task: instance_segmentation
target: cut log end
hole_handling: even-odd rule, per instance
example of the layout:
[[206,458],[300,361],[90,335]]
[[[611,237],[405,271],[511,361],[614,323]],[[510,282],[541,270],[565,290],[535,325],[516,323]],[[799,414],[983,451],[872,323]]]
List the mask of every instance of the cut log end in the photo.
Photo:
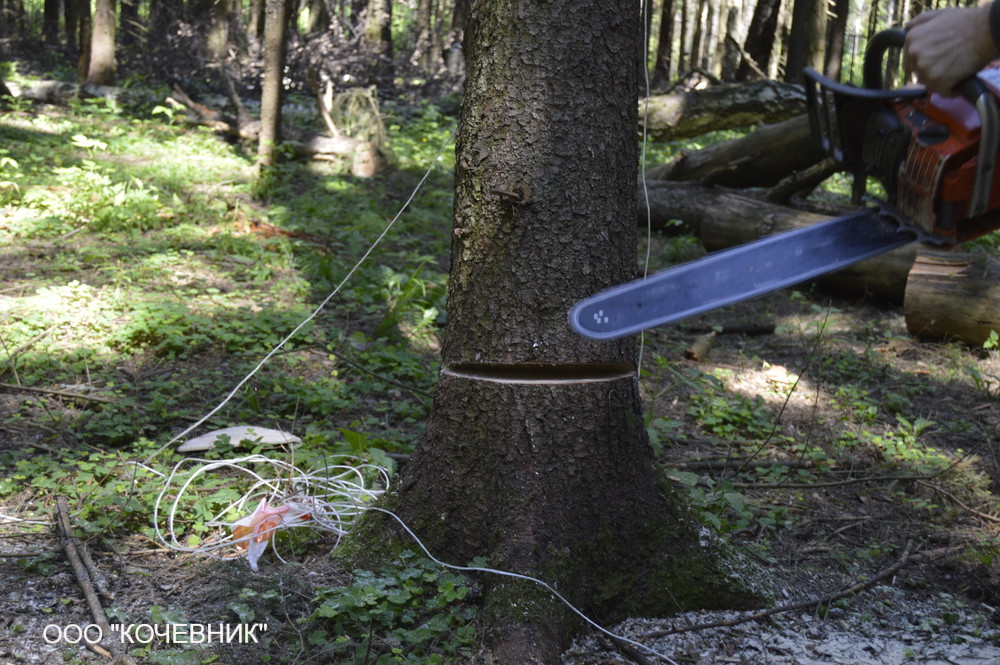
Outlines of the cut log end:
[[1000,259],[993,257],[980,257],[959,253],[924,250],[919,253],[909,276],[905,292],[904,313],[908,331],[919,338],[934,341],[961,341],[972,346],[980,346],[989,339],[992,331],[1000,331]]

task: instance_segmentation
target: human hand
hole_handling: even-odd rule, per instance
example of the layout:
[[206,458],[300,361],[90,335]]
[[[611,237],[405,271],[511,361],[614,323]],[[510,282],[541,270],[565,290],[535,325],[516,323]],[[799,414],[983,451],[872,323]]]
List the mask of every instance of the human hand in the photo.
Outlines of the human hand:
[[904,70],[908,74],[915,73],[918,81],[927,87],[929,91],[949,95],[955,94],[954,88],[960,81],[973,75],[998,55],[997,48],[993,41],[989,25],[990,4],[971,8],[950,8],[925,12],[919,15],[906,24],[907,35],[905,41],[903,55]]

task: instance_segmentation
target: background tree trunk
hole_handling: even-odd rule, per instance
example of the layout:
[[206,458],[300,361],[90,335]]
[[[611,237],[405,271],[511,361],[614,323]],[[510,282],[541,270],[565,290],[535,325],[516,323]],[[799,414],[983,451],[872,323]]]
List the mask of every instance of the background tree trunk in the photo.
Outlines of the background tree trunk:
[[142,38],[142,29],[139,10],[140,0],[121,0],[120,5],[120,41],[122,45],[130,45],[134,44]]
[[658,89],[666,87],[672,79],[672,56],[674,25],[674,0],[663,0],[661,11],[658,41],[651,84],[651,88]]
[[796,83],[802,82],[802,72],[805,67],[812,67],[818,71],[823,71],[825,54],[827,11],[827,0],[795,0],[794,5],[785,74],[785,81]]
[[417,32],[415,47],[410,59],[411,64],[418,66],[429,72],[435,72],[441,60],[440,50],[437,46],[436,32],[434,24],[433,0],[418,0],[415,18],[415,28]]
[[738,7],[730,7],[727,14],[725,36],[723,42],[723,54],[720,77],[723,81],[730,82],[734,81],[740,61],[738,34],[740,30],[740,13]]
[[229,41],[229,25],[233,7],[233,0],[211,0],[208,14],[209,20],[206,38],[206,48],[211,57],[216,60],[222,60],[227,56]]
[[60,0],[44,0],[43,13],[43,38],[46,44],[57,44],[59,40],[59,21],[61,4]]
[[252,48],[258,48],[263,42],[264,37],[265,13],[265,0],[251,0],[248,10],[247,39]]
[[[635,339],[598,343],[576,335],[565,322],[570,304],[580,298],[635,274],[636,68],[640,39],[638,5],[630,0],[561,0],[544,3],[514,3],[477,0],[471,3],[466,49],[468,71],[456,149],[455,213],[447,325],[442,352],[442,370],[429,423],[389,502],[435,554],[459,563],[484,555],[494,567],[543,577],[584,611],[607,621],[642,612],[675,612],[685,607],[757,604],[760,596],[715,569],[712,555],[699,545],[696,526],[654,473],[638,395]],[[572,622],[564,607],[532,584],[486,577],[483,622],[497,663],[556,663]]]
[[365,30],[365,38],[367,43],[377,54],[392,58],[393,52],[393,46],[391,29],[392,13],[392,0],[368,0]]
[[307,4],[308,10],[308,20],[305,31],[309,35],[317,34],[321,33],[327,29],[330,23],[330,15],[326,6],[325,0],[308,0]]
[[116,67],[115,52],[115,32],[116,24],[114,0],[97,0],[94,13],[90,53],[86,79],[87,83],[106,86],[115,86],[115,71]]
[[285,55],[287,22],[287,0],[266,0],[265,13],[264,40],[265,65],[262,89],[260,117],[261,123],[258,150],[258,169],[273,166],[276,146],[280,140],[281,108],[283,93],[283,74]]
[[149,42],[161,44],[165,43],[168,32],[183,13],[183,3],[179,0],[150,0],[149,9],[149,21],[150,25]]
[[[744,45],[744,49],[747,55],[760,70],[767,71],[770,61],[776,35],[781,4],[781,0],[758,0],[753,14]],[[736,80],[745,81],[755,78],[754,67],[744,60],[737,71]]]
[[840,81],[850,4],[850,0],[833,0],[833,14],[828,26],[826,59],[824,69],[825,75],[836,81]]

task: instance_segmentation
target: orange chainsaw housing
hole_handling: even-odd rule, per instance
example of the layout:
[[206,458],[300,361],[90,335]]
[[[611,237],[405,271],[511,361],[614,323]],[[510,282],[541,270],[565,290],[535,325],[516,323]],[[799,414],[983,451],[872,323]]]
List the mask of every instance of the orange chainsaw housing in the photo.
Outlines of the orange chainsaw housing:
[[[825,150],[854,173],[856,179],[870,175],[878,179],[886,189],[887,207],[911,226],[918,228],[930,239],[939,244],[958,244],[1000,228],[1000,169],[994,170],[985,213],[969,218],[969,207],[976,179],[982,121],[975,106],[964,98],[924,94],[919,88],[877,92],[836,83],[813,72],[807,74],[807,89],[814,132]],[[979,78],[994,97],[1000,99],[1000,65],[999,61],[979,73]]]
[[[913,138],[898,174],[896,207],[903,215],[928,232],[962,242],[992,230],[992,225],[963,224],[968,218],[968,204],[972,196],[977,164],[977,150],[981,132],[980,119],[973,105],[962,97],[946,97],[933,93],[928,96],[895,104],[895,112]],[[993,66],[981,73],[980,78],[995,96],[1000,97],[1000,68]],[[1000,206],[1000,171],[995,171],[986,210],[995,212]]]

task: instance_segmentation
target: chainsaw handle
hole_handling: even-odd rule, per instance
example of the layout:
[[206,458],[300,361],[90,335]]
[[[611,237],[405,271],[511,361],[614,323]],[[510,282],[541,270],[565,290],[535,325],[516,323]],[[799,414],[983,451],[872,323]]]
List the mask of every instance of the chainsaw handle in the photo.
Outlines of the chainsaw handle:
[[[975,107],[979,116],[981,130],[977,163],[977,170],[972,197],[969,203],[968,216],[973,217],[983,214],[987,210],[996,163],[997,152],[1000,147],[1000,113],[996,99],[990,90],[978,76],[973,75],[963,80],[956,86],[956,90]],[[885,53],[891,48],[903,48],[907,32],[901,28],[891,28],[877,33],[870,39],[865,55],[863,66],[863,83],[865,88],[881,90],[883,86],[882,70]]]
[[863,63],[863,84],[865,88],[881,90],[883,86],[883,59],[886,52],[891,48],[903,48],[907,32],[901,28],[891,28],[879,32],[871,37],[866,50]]
[[987,211],[996,164],[997,153],[1000,148],[1000,111],[995,97],[991,91],[978,76],[972,76],[960,82],[956,88],[961,94],[975,106],[980,118],[980,137],[977,158],[977,167],[972,196],[969,203],[968,214],[970,218],[983,214]]

